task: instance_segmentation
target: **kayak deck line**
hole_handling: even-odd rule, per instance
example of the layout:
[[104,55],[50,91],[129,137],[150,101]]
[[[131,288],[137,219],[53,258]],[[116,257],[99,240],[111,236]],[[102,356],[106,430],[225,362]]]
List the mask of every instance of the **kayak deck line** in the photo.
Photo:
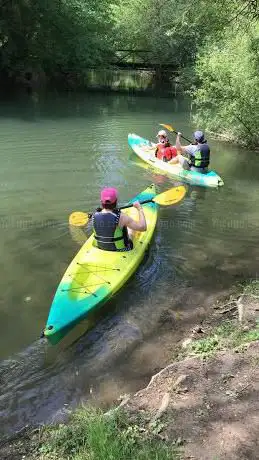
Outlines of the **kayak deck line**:
[[[111,285],[110,281],[106,280],[96,273],[100,271],[102,272],[105,271],[118,271],[122,270],[118,268],[114,268],[110,267],[111,268],[103,267],[96,267],[96,272],[85,269],[86,274],[92,274],[98,278],[101,279],[101,282],[89,285],[83,285],[79,282],[75,276],[76,274],[74,273],[68,274],[73,280],[75,282],[80,286],[77,288],[62,289],[61,291],[64,292],[69,292],[87,289],[90,293],[90,295],[95,295],[93,296],[97,297],[97,295],[89,290],[90,287],[99,286],[104,285],[102,284],[107,284]],[[83,267],[87,266],[91,266],[91,264],[84,264],[76,263],[79,265]],[[85,293],[87,293],[86,290]]]

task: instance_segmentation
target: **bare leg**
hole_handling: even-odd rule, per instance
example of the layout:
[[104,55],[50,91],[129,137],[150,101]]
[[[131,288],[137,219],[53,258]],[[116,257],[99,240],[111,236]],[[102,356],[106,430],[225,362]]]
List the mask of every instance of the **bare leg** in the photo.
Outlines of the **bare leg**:
[[178,160],[182,167],[182,168],[186,170],[190,170],[190,166],[187,159],[182,155],[180,154],[178,154]]
[[177,156],[173,158],[173,159],[168,162],[170,164],[178,164],[179,162],[178,154]]

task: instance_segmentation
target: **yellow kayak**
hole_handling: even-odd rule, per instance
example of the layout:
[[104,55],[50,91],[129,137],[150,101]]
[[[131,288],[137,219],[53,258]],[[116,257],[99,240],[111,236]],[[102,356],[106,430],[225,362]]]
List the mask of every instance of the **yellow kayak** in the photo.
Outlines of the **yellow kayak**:
[[[147,226],[147,232],[135,232],[133,236],[133,249],[125,252],[107,251],[101,250],[94,246],[94,239],[93,234],[84,244],[68,267],[58,287],[51,306],[46,326],[44,330],[44,336],[48,339],[51,344],[56,344],[77,324],[86,318],[90,312],[96,310],[115,294],[127,281],[136,270],[140,264],[149,245],[157,222],[158,206],[155,202],[150,202],[143,205]],[[130,201],[132,202],[137,200],[141,201],[152,199],[156,194],[156,187],[152,185]],[[137,219],[138,213],[133,206],[124,211],[132,217]]]

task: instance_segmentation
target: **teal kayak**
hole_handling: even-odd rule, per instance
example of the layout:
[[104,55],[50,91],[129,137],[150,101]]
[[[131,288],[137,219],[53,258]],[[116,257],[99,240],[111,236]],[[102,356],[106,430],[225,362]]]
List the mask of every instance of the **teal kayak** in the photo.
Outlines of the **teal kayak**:
[[180,164],[171,164],[158,159],[154,156],[155,150],[155,145],[148,140],[141,137],[135,134],[128,134],[128,141],[129,145],[139,158],[141,158],[145,163],[149,165],[152,170],[161,174],[162,173],[170,177],[174,177],[180,179],[185,182],[194,185],[216,188],[225,185],[222,179],[215,171],[209,171],[208,173],[204,174],[194,171],[188,170],[184,170]]

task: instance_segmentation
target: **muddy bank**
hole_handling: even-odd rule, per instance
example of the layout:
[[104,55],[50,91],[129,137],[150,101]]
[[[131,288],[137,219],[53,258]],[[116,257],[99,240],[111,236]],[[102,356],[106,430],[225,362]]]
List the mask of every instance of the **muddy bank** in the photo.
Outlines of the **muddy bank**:
[[[259,330],[258,326],[259,308],[259,296],[257,282],[243,289],[242,294],[232,294],[228,299],[214,304],[213,313],[183,335],[181,342],[174,343],[167,353],[169,365],[153,376],[147,387],[132,395],[123,398],[121,405],[109,411],[110,415],[122,411],[126,412],[128,419],[126,433],[144,441],[151,436],[155,443],[163,443],[168,453],[164,458],[173,460],[177,458],[199,460],[245,460],[258,458],[259,402]],[[47,427],[43,429],[34,427],[22,430],[10,439],[0,443],[0,458],[4,460],[37,459],[46,460],[50,458],[63,459],[64,455],[57,446],[56,436],[59,436],[58,429]],[[69,452],[69,460],[80,459],[82,454],[80,445],[77,450]],[[69,435],[73,442],[73,421],[68,423]],[[118,455],[115,460],[123,458]]]
[[146,389],[140,391],[128,402],[126,406],[133,416],[137,413],[141,414],[147,425],[156,423],[161,428],[160,435],[165,441],[171,443],[180,440],[183,446],[182,459],[202,460],[245,460],[258,458],[259,404],[259,372],[258,367],[259,341],[249,344],[247,350],[237,353],[232,351],[218,352],[216,356],[206,361],[196,358],[187,358],[182,362],[170,365],[154,377]]
[[172,363],[153,377],[147,387],[136,394],[126,402],[126,407],[134,419],[135,414],[140,414],[148,427],[153,423],[160,424],[160,434],[165,441],[172,443],[177,440],[182,442],[182,459],[205,460],[246,460],[259,458],[258,442],[259,420],[259,305],[258,294],[250,290],[237,297],[231,297],[227,302],[215,304],[212,317],[192,330],[182,343],[182,351],[179,350],[178,359],[187,356],[179,362]]

